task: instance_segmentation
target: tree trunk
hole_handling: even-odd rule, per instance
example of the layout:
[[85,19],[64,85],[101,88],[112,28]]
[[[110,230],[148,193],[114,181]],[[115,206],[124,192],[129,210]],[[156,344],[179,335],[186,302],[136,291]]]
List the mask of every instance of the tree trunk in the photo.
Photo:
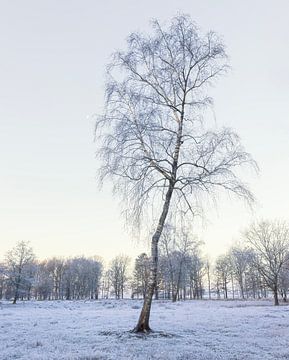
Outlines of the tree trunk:
[[227,280],[225,279],[223,284],[224,294],[224,299],[226,299],[227,301],[228,297],[227,284]]
[[231,274],[231,278],[232,290],[233,299],[235,299],[235,293],[234,284],[233,277]]
[[158,261],[158,243],[163,230],[164,224],[167,216],[172,195],[174,187],[174,183],[171,181],[168,189],[160,218],[158,224],[157,228],[152,238],[151,247],[151,262],[150,279],[148,289],[144,301],[141,313],[137,324],[133,331],[138,332],[146,333],[151,331],[149,324],[150,313],[152,300],[153,296],[157,283]]
[[244,288],[242,280],[240,282],[240,287],[241,297],[244,301],[245,298],[244,293]]
[[182,102],[182,108],[178,130],[176,144],[173,159],[172,171],[171,176],[162,211],[158,224],[157,228],[152,238],[151,249],[151,259],[152,263],[151,268],[150,279],[148,291],[144,300],[143,307],[137,324],[133,331],[137,332],[141,332],[145,333],[151,331],[149,324],[149,320],[152,300],[153,296],[157,283],[158,261],[158,243],[163,230],[164,225],[166,220],[169,209],[170,203],[175,185],[178,162],[179,155],[182,142],[182,132],[184,117],[185,99],[185,95]]
[[278,291],[275,287],[273,291],[274,293],[274,305],[277,306],[279,305],[278,295]]
[[158,292],[159,288],[158,290],[158,284],[156,284],[155,291],[155,300],[158,300],[159,298],[159,290]]
[[16,292],[13,300],[13,304],[16,304],[18,297],[18,293]]
[[210,273],[208,269],[208,284],[209,298],[211,301],[211,288]]
[[19,296],[19,290],[21,278],[20,277],[20,272],[19,275],[17,278],[17,280],[15,290],[13,302],[13,304],[16,304],[17,301]]

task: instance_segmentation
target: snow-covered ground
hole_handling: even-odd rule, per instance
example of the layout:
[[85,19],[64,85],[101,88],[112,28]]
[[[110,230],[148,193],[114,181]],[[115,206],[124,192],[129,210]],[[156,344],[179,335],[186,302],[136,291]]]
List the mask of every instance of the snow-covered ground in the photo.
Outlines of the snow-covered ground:
[[135,300],[102,300],[98,301],[70,301],[20,302],[16,305],[4,302],[0,306],[0,359],[46,360],[53,359],[93,360],[102,359],[203,359],[244,359],[248,360],[259,359],[289,359],[289,306],[274,307],[270,301],[190,301],[174,303],[163,301],[154,302],[151,317],[151,325],[155,332],[147,336],[140,336],[129,332],[137,320],[141,306],[141,301]]

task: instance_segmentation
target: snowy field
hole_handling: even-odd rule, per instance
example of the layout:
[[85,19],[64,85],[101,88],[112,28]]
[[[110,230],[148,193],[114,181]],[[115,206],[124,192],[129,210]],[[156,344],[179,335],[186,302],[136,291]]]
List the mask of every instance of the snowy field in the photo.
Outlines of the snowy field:
[[99,300],[101,301],[27,302],[20,302],[16,306],[5,302],[0,305],[0,359],[46,360],[53,359],[93,360],[102,359],[203,359],[244,359],[248,360],[259,359],[289,359],[289,306],[274,307],[269,301],[190,301],[174,303],[161,301],[153,303],[151,326],[157,331],[147,336],[141,336],[128,332],[137,321],[142,301],[132,300],[117,301],[111,300]]

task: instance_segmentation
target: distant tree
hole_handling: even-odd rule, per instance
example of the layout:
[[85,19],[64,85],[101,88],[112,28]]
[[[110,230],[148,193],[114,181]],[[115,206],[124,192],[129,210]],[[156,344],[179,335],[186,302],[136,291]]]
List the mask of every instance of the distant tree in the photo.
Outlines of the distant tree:
[[244,233],[248,244],[254,252],[254,265],[260,274],[266,284],[272,291],[274,295],[274,304],[279,306],[278,294],[278,290],[280,283],[283,270],[288,261],[289,243],[289,227],[285,222],[271,221],[260,221],[262,222],[252,224],[249,229]]
[[[203,297],[203,278],[205,274],[206,270],[204,261],[200,255],[199,246],[196,246],[193,252],[190,257],[189,263],[189,270],[190,288],[190,292],[192,292],[192,296],[190,295],[191,298],[193,296],[194,299],[199,299]],[[209,292],[210,294],[210,289]]]
[[33,270],[32,268],[34,264],[35,258],[32,247],[26,241],[19,241],[13,249],[7,252],[5,261],[6,265],[7,275],[14,291],[13,302],[15,305],[19,297],[19,296],[25,294],[25,291],[29,290],[33,277]]
[[231,262],[232,269],[233,275],[237,281],[240,289],[240,294],[243,299],[245,298],[245,294],[244,285],[246,271],[248,270],[253,255],[251,250],[245,248],[237,245],[231,248],[229,254]]
[[135,332],[150,332],[149,321],[152,299],[157,284],[158,264],[158,244],[171,206],[176,205],[186,213],[195,211],[197,199],[200,192],[213,195],[215,189],[221,188],[252,201],[252,194],[240,180],[235,171],[243,164],[254,164],[249,154],[245,152],[236,133],[229,129],[216,129],[214,124],[205,123],[202,119],[205,109],[213,103],[207,95],[207,89],[215,80],[227,70],[227,58],[223,43],[213,31],[203,35],[192,22],[189,16],[181,15],[174,18],[167,28],[161,26],[157,20],[153,21],[153,34],[148,36],[138,33],[131,34],[128,39],[128,50],[115,53],[113,62],[109,67],[108,80],[106,90],[106,102],[104,115],[97,120],[96,131],[100,146],[98,154],[103,163],[100,172],[100,182],[109,177],[114,182],[114,189],[123,195],[123,204],[127,204],[127,217],[134,220],[134,225],[139,225],[144,214],[145,205],[154,204],[154,208],[159,208],[159,218],[154,224],[155,228],[151,242],[151,270],[149,286]]
[[0,263],[0,300],[4,297],[6,281],[6,277],[5,273],[6,275],[5,267],[4,263]]
[[228,284],[230,281],[232,269],[230,259],[231,258],[227,255],[221,255],[217,258],[215,266],[215,274],[217,281],[219,287],[220,285],[223,292],[225,300],[226,299],[228,299]]
[[132,285],[133,296],[135,295],[139,296],[139,293],[144,299],[147,291],[150,272],[150,260],[147,255],[148,254],[142,253],[136,258],[135,263],[133,274],[133,278]]
[[100,258],[87,258],[83,257],[78,257],[72,258],[66,261],[64,269],[63,278],[63,286],[65,290],[65,294],[66,299],[98,299],[101,282],[102,270],[103,266]]
[[279,287],[284,302],[287,302],[288,293],[289,285],[289,260],[284,267],[283,265],[280,275]]
[[[160,251],[163,256],[163,266],[166,262],[166,268],[169,274],[171,293],[172,291],[172,300],[174,303],[177,299],[181,288],[186,289],[187,279],[188,278],[192,268],[193,268],[191,258],[194,248],[198,245],[195,239],[190,236],[187,230],[183,227],[180,229],[169,224],[167,224],[164,228],[160,244]],[[183,296],[185,299],[186,295],[184,292]]]
[[96,256],[95,256],[89,259],[89,286],[90,298],[93,299],[98,299],[101,285],[101,280],[103,272],[103,261],[100,257]]
[[47,267],[47,262],[50,260],[44,260],[40,262],[38,262],[34,280],[34,294],[36,299],[41,300],[51,299],[52,297],[54,286],[53,278]]
[[129,257],[128,257],[124,255],[119,255],[112,260],[109,271],[110,278],[112,286],[114,290],[115,298],[118,299],[122,298],[123,300],[124,294],[124,290],[127,284],[129,279],[128,274],[128,268],[130,261]]
[[208,288],[208,294],[210,300],[211,298],[211,264],[209,260],[210,259],[206,259],[204,265],[207,278]]
[[62,298],[62,292],[61,294],[63,278],[65,269],[65,260],[61,258],[58,258],[54,257],[52,258],[47,260],[45,266],[46,269],[49,274],[50,277],[53,285],[52,294],[52,298],[57,300],[58,299]]
[[111,277],[110,270],[106,270],[103,275],[102,277],[101,286],[101,297],[106,299],[110,298],[109,297],[111,286]]

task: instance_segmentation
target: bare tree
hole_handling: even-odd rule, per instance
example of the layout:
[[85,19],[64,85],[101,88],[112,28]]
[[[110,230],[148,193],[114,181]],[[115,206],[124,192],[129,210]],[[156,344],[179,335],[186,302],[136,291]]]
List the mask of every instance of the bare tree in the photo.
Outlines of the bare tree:
[[150,260],[147,255],[148,254],[142,253],[136,258],[135,263],[133,274],[132,287],[132,296],[133,298],[136,294],[138,298],[140,293],[144,299],[147,291],[149,276],[150,264]]
[[45,261],[38,262],[34,280],[34,295],[37,300],[41,300],[52,299],[53,297],[54,282],[52,281],[54,280],[52,275],[48,268],[47,264],[49,263],[49,260],[43,260]]
[[6,267],[8,276],[14,290],[13,303],[15,305],[17,301],[22,292],[26,290],[28,285],[29,288],[32,276],[31,272],[32,272],[31,266],[33,265],[35,258],[33,251],[28,242],[20,241],[16,245],[13,249],[7,252],[6,257]]
[[228,284],[230,280],[231,276],[232,268],[230,259],[229,255],[225,254],[227,255],[221,255],[217,258],[215,266],[215,273],[216,279],[218,286],[220,286],[223,291],[224,297],[224,299],[228,299]]
[[288,291],[289,287],[289,258],[286,265],[282,267],[282,270],[280,274],[280,278],[279,285],[281,294],[284,302],[287,302]]
[[112,63],[108,68],[105,111],[96,124],[96,137],[99,142],[98,156],[102,161],[100,172],[100,183],[109,177],[113,182],[115,191],[123,195],[123,204],[128,210],[127,217],[134,220],[134,225],[139,225],[148,205],[152,203],[159,209],[159,217],[154,223],[155,228],[151,242],[151,270],[149,286],[135,332],[150,332],[149,321],[152,299],[157,282],[158,262],[158,244],[171,205],[176,205],[186,213],[195,211],[200,192],[213,195],[216,188],[221,188],[252,201],[252,194],[234,172],[240,165],[253,163],[249,154],[245,152],[236,133],[229,129],[218,129],[202,120],[206,108],[212,104],[212,100],[207,95],[207,89],[221,75],[227,71],[227,57],[222,42],[213,31],[203,35],[192,22],[189,16],[181,15],[172,19],[170,26],[162,27],[157,20],[152,21],[153,31],[152,36],[133,32],[128,39],[128,50],[114,54]]
[[122,298],[123,300],[124,294],[124,290],[127,284],[129,278],[128,277],[128,267],[130,262],[130,258],[124,255],[119,255],[112,260],[111,265],[109,271],[110,276],[110,280],[114,290],[115,298],[118,299]]
[[209,259],[208,257],[205,261],[204,267],[205,265],[205,270],[207,277],[208,293],[209,298],[211,301],[211,264]]
[[110,270],[106,270],[108,271],[105,271],[102,277],[101,288],[101,295],[102,299],[108,299],[109,297],[111,285],[111,277]]
[[253,255],[251,250],[245,248],[237,245],[231,248],[229,254],[231,262],[232,270],[233,274],[237,281],[240,289],[240,294],[242,299],[246,298],[245,297],[244,294],[244,286],[245,274],[251,261]]
[[102,270],[103,266],[102,263],[101,258],[97,257],[87,258],[83,257],[76,257],[69,259],[65,262],[64,271],[62,276],[61,287],[61,294],[65,292],[66,299],[83,299],[87,298],[94,299],[98,299],[101,282]]
[[[200,254],[199,248],[200,247],[196,246],[190,258],[189,274],[190,280],[190,292],[192,292],[192,295],[194,299],[199,299],[203,297],[203,279],[205,272],[205,264]],[[191,298],[191,293],[190,296]]]
[[0,301],[4,296],[5,292],[6,274],[5,267],[4,263],[0,263]]
[[61,298],[61,292],[62,284],[65,268],[65,260],[60,258],[56,258],[54,257],[51,259],[47,260],[45,265],[46,269],[50,276],[52,280],[53,286],[52,298],[57,300]]
[[289,242],[289,228],[287,224],[283,222],[274,221],[262,221],[253,225],[246,231],[245,236],[249,245],[250,245],[255,254],[254,258],[254,264],[267,286],[271,289],[274,295],[274,304],[279,306],[278,293],[278,288],[280,283],[282,271],[284,269],[284,265],[288,262]]
[[167,267],[169,274],[171,284],[172,294],[172,301],[175,302],[179,293],[180,286],[184,271],[185,263],[188,258],[188,254],[190,245],[191,245],[187,234],[178,234],[176,229],[168,224],[164,228],[160,244],[161,254],[164,254],[167,263]]

